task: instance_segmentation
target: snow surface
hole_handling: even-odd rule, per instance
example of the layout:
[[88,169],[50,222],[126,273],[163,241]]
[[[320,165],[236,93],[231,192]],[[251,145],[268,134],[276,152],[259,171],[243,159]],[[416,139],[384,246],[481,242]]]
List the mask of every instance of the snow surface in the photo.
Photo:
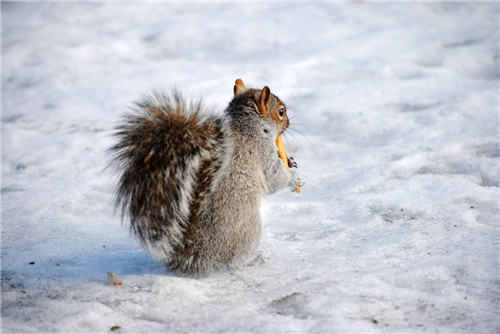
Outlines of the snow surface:
[[[468,332],[499,333],[500,286],[499,267],[499,3],[337,3],[2,3],[2,266],[2,332],[109,332],[112,326],[121,326],[120,332]],[[267,263],[197,279],[177,277],[143,251],[113,211],[114,177],[106,170],[106,150],[113,142],[110,134],[130,102],[154,88],[176,86],[191,97],[204,97],[207,104],[221,111],[231,98],[234,80],[240,76],[248,86],[267,86],[286,102],[294,125],[285,140],[289,153],[295,157],[307,182],[299,195],[285,191],[268,198],[263,206],[264,233],[260,247],[271,254]],[[123,279],[123,287],[107,286],[106,271],[114,271]]]

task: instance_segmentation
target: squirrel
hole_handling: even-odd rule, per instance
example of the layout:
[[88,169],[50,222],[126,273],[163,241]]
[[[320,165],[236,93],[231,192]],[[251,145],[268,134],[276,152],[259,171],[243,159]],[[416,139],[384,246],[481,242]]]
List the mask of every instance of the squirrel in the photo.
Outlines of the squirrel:
[[234,96],[222,115],[206,113],[200,101],[188,103],[178,91],[169,94],[165,92],[155,92],[134,103],[131,112],[125,116],[123,124],[116,128],[117,144],[110,148],[112,159],[111,164],[119,174],[116,192],[116,208],[121,209],[122,219],[127,216],[130,220],[130,228],[146,250],[162,259],[170,269],[181,274],[202,275],[224,268],[233,268],[249,263],[259,241],[262,229],[260,206],[263,196],[288,187],[294,192],[305,183],[292,158],[288,158],[292,168],[287,168],[277,154],[275,141],[290,125],[285,104],[265,86],[262,90],[247,88],[241,79],[237,79],[234,86]]

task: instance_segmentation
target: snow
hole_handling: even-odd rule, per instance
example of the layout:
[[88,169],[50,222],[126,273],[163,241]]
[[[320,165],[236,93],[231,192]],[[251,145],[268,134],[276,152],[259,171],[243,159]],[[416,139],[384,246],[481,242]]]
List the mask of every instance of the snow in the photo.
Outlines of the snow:
[[[120,326],[119,332],[468,332],[496,333],[500,332],[499,221],[499,3],[98,3],[2,3],[2,300],[2,332],[109,332],[112,326]],[[241,77],[248,86],[268,87],[286,103],[293,124],[284,141],[307,181],[300,194],[284,191],[267,198],[262,208],[264,232],[260,247],[271,255],[267,263],[197,279],[176,276],[142,250],[113,209],[113,190],[116,180],[107,169],[106,149],[113,143],[111,132],[131,101],[154,88],[175,86],[190,97],[203,97],[207,105],[221,111],[230,99],[235,78]],[[115,271],[123,281],[123,287],[106,285],[106,271]]]

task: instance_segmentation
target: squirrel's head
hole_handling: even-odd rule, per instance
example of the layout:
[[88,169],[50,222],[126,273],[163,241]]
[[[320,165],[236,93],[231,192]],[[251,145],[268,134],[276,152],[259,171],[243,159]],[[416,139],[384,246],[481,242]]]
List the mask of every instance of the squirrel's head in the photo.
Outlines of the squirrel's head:
[[257,115],[263,119],[267,123],[274,128],[273,130],[280,134],[286,130],[290,124],[285,104],[276,96],[271,93],[270,89],[266,86],[261,89],[255,89],[247,88],[241,79],[237,79],[234,86],[234,97],[230,104],[233,108],[240,107],[243,112],[250,114]]

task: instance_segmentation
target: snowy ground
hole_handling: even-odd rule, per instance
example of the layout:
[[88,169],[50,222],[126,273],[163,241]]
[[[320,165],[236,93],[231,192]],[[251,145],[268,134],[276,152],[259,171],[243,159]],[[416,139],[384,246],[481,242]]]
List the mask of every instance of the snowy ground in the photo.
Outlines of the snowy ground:
[[[2,7],[2,270],[2,331],[7,332],[107,332],[117,324],[125,332],[499,332],[500,281],[499,276],[499,3],[445,3],[396,4],[210,3],[88,3],[1,3]],[[289,153],[295,157],[308,183],[299,195],[285,191],[268,198],[263,207],[264,233],[261,246],[272,256],[266,264],[194,279],[176,277],[147,255],[120,222],[112,207],[114,179],[105,169],[105,149],[112,144],[111,131],[129,103],[152,88],[175,87],[222,110],[231,97],[234,80],[240,76],[248,86],[268,86],[287,103],[296,131],[285,138]],[[106,285],[106,271],[114,271],[124,280],[123,288]]]

